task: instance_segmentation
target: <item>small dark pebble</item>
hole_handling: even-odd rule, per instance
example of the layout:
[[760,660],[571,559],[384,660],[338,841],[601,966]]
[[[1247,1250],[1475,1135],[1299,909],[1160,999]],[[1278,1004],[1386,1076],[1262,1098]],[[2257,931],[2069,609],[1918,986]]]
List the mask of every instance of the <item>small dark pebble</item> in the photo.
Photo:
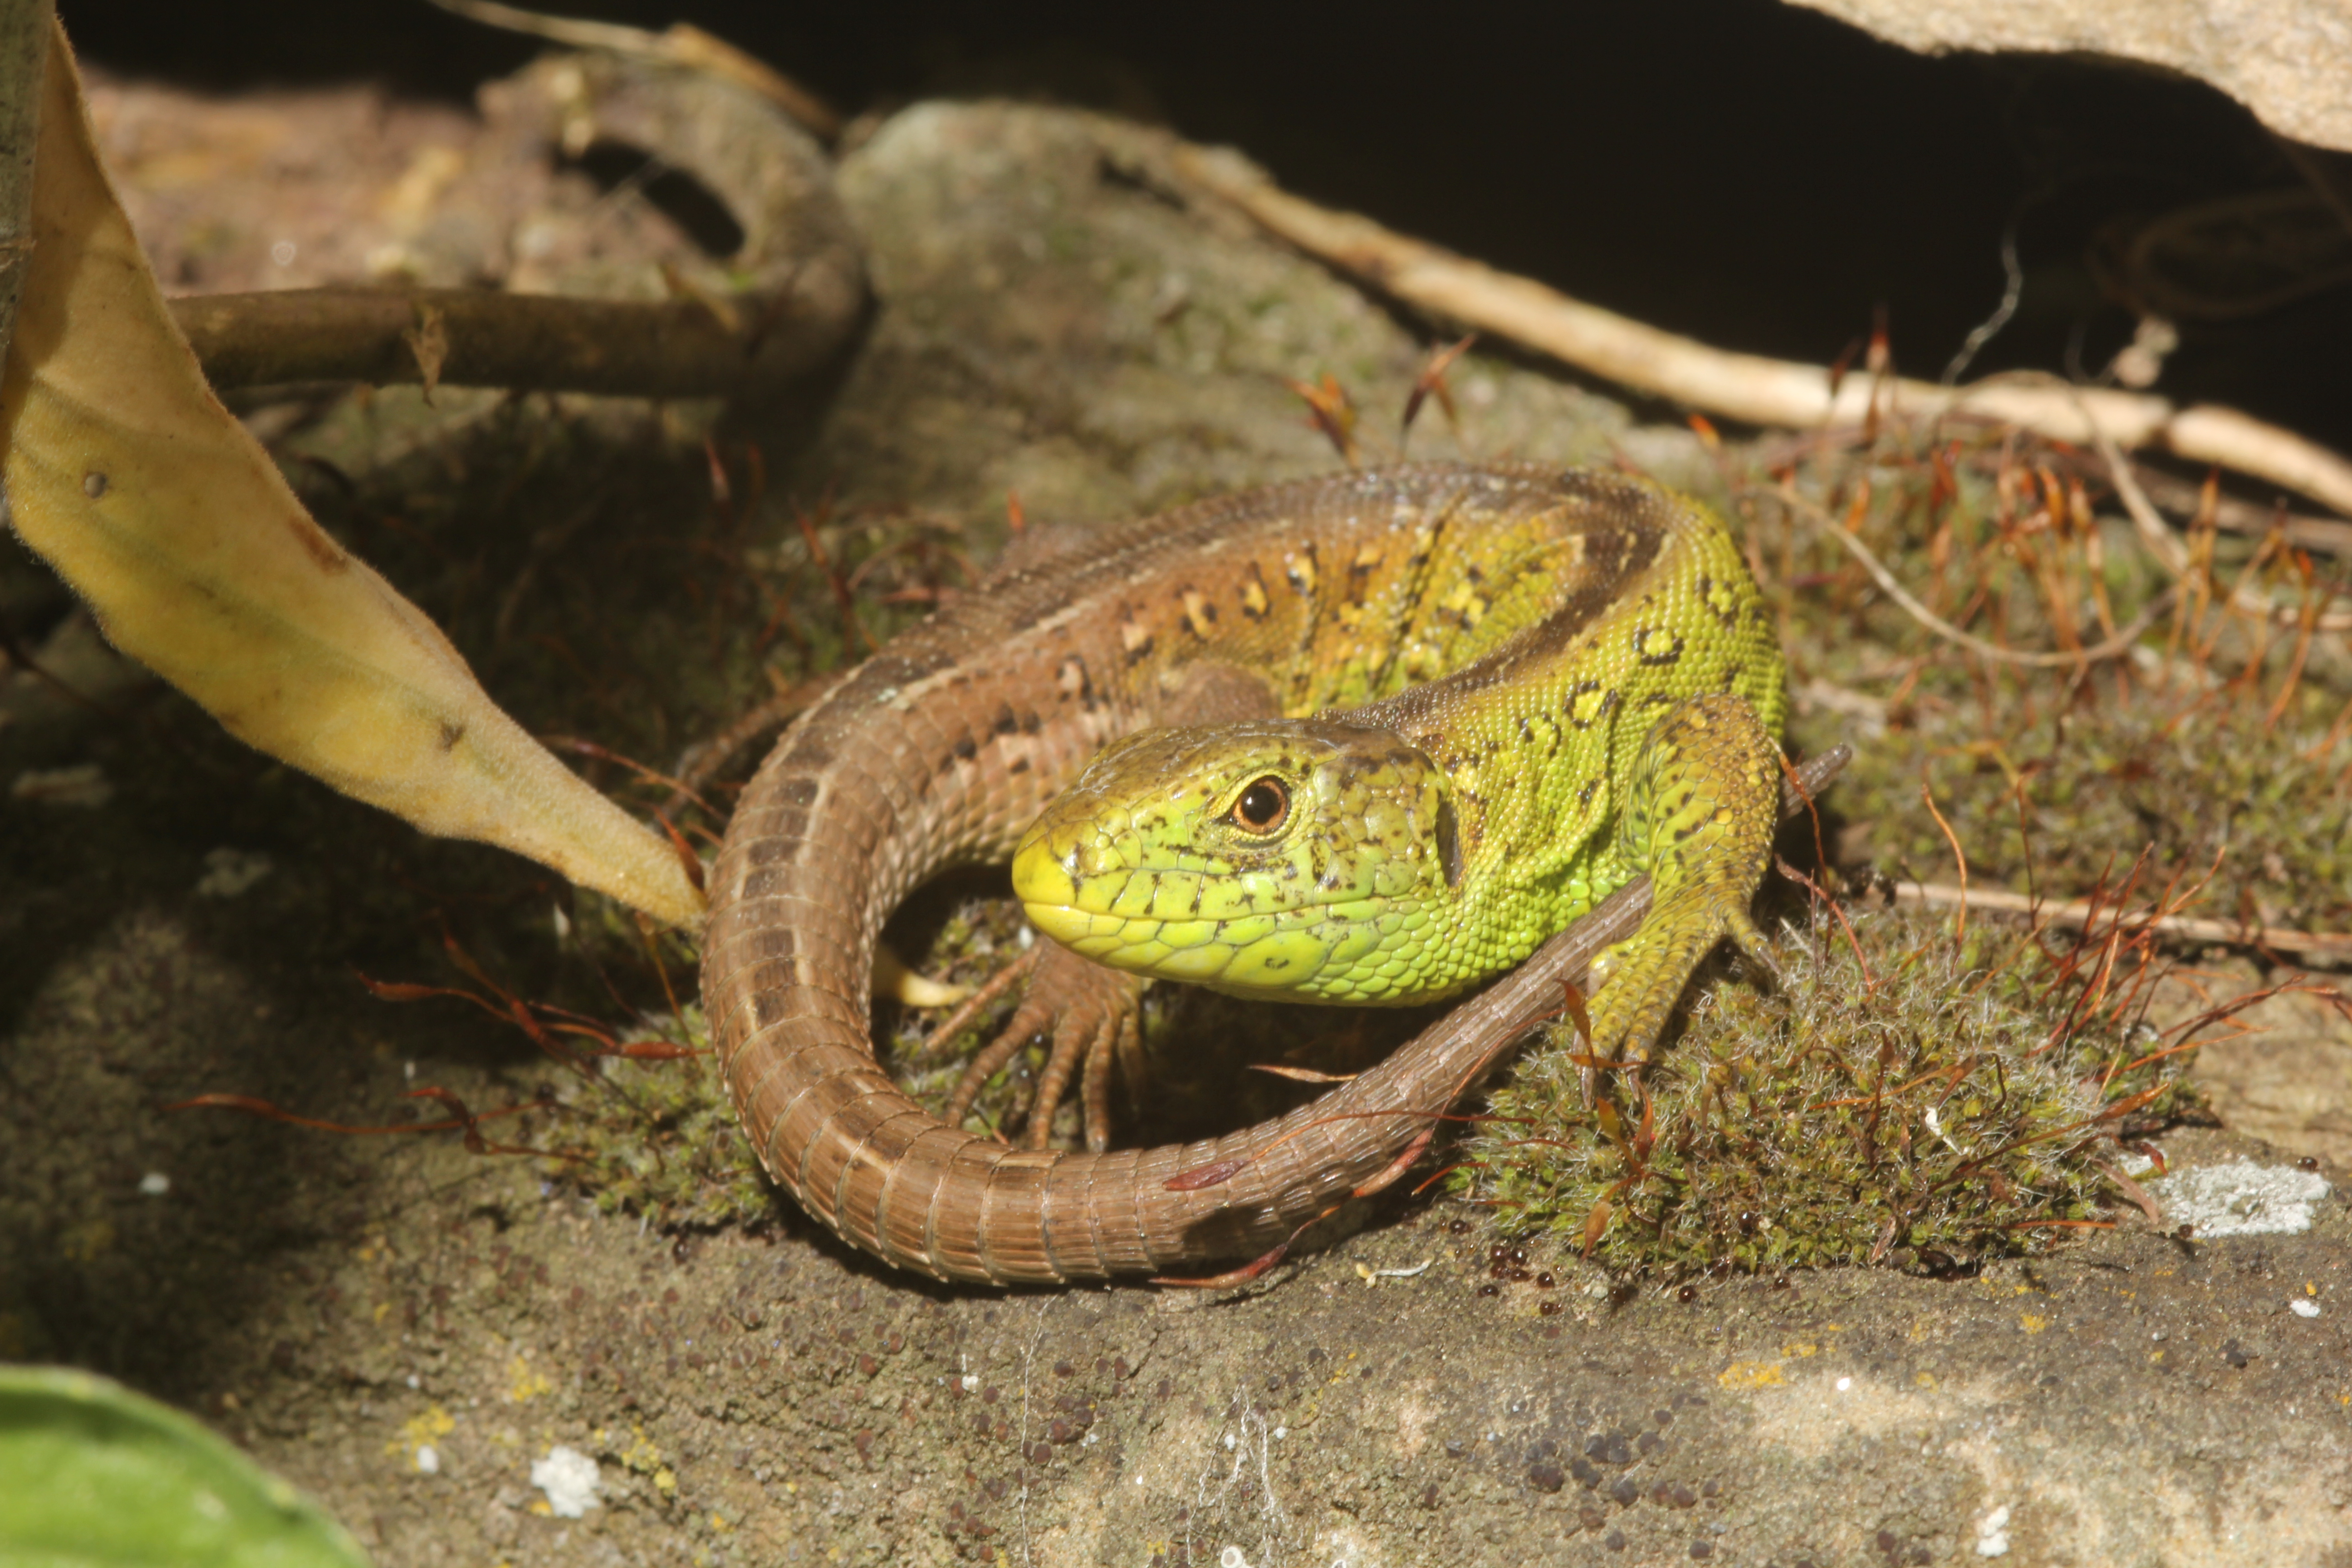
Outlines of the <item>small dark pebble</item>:
[[1670,1488],[1665,1500],[1669,1507],[1678,1510],[1687,1510],[1696,1506],[1699,1500],[1697,1494],[1685,1486],[1677,1484]]
[[1585,1529],[1597,1531],[1606,1523],[1606,1515],[1600,1509],[1588,1505],[1579,1507],[1578,1515],[1580,1523]]
[[1420,1497],[1420,1504],[1423,1508],[1433,1510],[1439,1505],[1439,1487],[1434,1483],[1429,1483],[1423,1489]]
[[1542,1316],[1553,1316],[1561,1310],[1560,1303],[1555,1300],[1546,1300],[1539,1303],[1538,1311]]
[[1601,1472],[1585,1458],[1574,1458],[1570,1460],[1570,1471],[1587,1491],[1595,1489],[1602,1479]]
[[2315,1156],[2306,1155],[2298,1158],[2296,1163],[2299,1169],[2309,1171],[2315,1171],[2319,1165],[2319,1160]]
[[1460,1439],[1446,1439],[1444,1445],[1444,1449],[1449,1458],[1459,1459],[1465,1457],[1467,1451],[1465,1445]]
[[1532,1279],[1531,1271],[1523,1267],[1515,1267],[1510,1270],[1509,1279],[1515,1282],[1527,1282]]
[[1711,1479],[1702,1483],[1699,1489],[1702,1497],[1712,1500],[1719,1496],[1721,1491],[1720,1483]]
[[1714,1550],[1712,1544],[1705,1541],[1696,1541],[1690,1546],[1689,1554],[1693,1559],[1705,1560],[1712,1557]]
[[1640,1498],[1640,1489],[1630,1478],[1622,1478],[1609,1489],[1609,1496],[1622,1506],[1632,1507]]
[[1056,1419],[1048,1424],[1047,1436],[1050,1442],[1055,1444],[1066,1444],[1075,1441],[1077,1436],[1076,1428],[1066,1422]]
[[1650,1414],[1653,1424],[1662,1429],[1671,1425],[1674,1415],[1673,1410],[1665,1408],[1654,1409]]
[[1065,1362],[1055,1363],[1054,1371],[1057,1376],[1067,1377],[1074,1374],[1074,1369],[1071,1363]]
[[1450,1233],[1458,1236],[1465,1234],[1471,1229],[1470,1223],[1464,1219],[1457,1218],[1449,1222],[1447,1228]]
[[2222,1348],[2223,1360],[2234,1369],[2244,1369],[2255,1357],[2233,1339],[2225,1342]]
[[1891,1531],[1882,1529],[1875,1533],[1874,1542],[1878,1551],[1883,1553],[1891,1555],[1896,1550],[1898,1543],[1897,1539]]
[[1699,1293],[1695,1286],[1685,1284],[1677,1289],[1676,1296],[1678,1300],[1685,1303],[1695,1300]]
[[1603,1545],[1612,1552],[1623,1552],[1626,1548],[1626,1539],[1622,1531],[1612,1530],[1604,1539]]
[[1531,1466],[1528,1472],[1528,1482],[1536,1490],[1548,1494],[1556,1493],[1561,1489],[1567,1479],[1561,1468],[1556,1464],[1546,1462]]
[[1479,1286],[1476,1294],[1482,1297],[1493,1297],[1499,1294],[1499,1287],[1492,1283],[1488,1283]]
[[1506,1261],[1497,1260],[1490,1267],[1490,1278],[1500,1280],[1507,1278],[1509,1272],[1509,1267]]
[[1510,1261],[1516,1265],[1524,1265],[1528,1260],[1528,1254],[1524,1247],[1516,1246],[1511,1247],[1508,1254]]
[[1583,1446],[1587,1458],[1622,1468],[1633,1462],[1631,1445],[1626,1434],[1615,1430],[1591,1435]]
[[1635,1440],[1634,1447],[1637,1453],[1645,1456],[1654,1451],[1660,1446],[1660,1440],[1654,1433],[1645,1431],[1640,1434]]
[[1549,1270],[1536,1274],[1535,1283],[1541,1289],[1549,1289],[1554,1288],[1556,1282],[1555,1278]]

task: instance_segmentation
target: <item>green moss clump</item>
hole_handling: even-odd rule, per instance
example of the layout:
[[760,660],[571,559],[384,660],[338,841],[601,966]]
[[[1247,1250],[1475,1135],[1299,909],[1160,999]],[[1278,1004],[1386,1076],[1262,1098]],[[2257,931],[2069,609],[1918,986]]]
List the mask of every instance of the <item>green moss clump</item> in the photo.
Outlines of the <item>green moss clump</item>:
[[2271,724],[2256,705],[2143,699],[2128,706],[2088,702],[2021,724],[1994,748],[1969,745],[1973,721],[1957,710],[1872,744],[1836,799],[1840,811],[1870,826],[1868,851],[1884,865],[1923,876],[1952,876],[1949,846],[1918,798],[1922,772],[1932,777],[1937,804],[1969,853],[1970,878],[2066,899],[2122,882],[2144,847],[2155,870],[2143,876],[2137,896],[2153,899],[2174,874],[2206,883],[2200,901],[2208,911],[2268,925],[2335,931],[2352,922],[2352,735],[2326,733],[2334,694],[2314,692],[2300,723]]
[[[551,1163],[551,1174],[592,1196],[601,1213],[635,1213],[665,1228],[707,1229],[733,1225],[754,1226],[772,1223],[778,1215],[776,1190],[750,1156],[712,1056],[698,1053],[668,1060],[604,1058],[594,1081],[570,1079],[558,1099],[572,1112],[558,1139],[569,1158]],[[688,1005],[669,1027],[631,1030],[626,1040],[705,1040],[699,1007]]]
[[1496,1118],[1475,1136],[1456,1185],[1494,1208],[1506,1233],[1551,1233],[1624,1277],[1900,1260],[1932,1268],[2035,1250],[2100,1214],[2116,1132],[2126,1118],[2164,1118],[2193,1104],[2181,1076],[2189,1052],[2139,1061],[2157,1048],[2115,970],[2102,981],[2094,949],[2048,951],[2021,931],[1975,928],[1956,942],[1947,922],[1907,912],[1857,916],[1854,945],[1825,923],[1786,950],[1784,983],[1766,992],[1734,983],[1713,986],[1690,1008],[1687,1034],[1652,1066],[1644,1087],[1612,1073],[1588,1111],[1567,1049],[1539,1051],[1492,1100]]

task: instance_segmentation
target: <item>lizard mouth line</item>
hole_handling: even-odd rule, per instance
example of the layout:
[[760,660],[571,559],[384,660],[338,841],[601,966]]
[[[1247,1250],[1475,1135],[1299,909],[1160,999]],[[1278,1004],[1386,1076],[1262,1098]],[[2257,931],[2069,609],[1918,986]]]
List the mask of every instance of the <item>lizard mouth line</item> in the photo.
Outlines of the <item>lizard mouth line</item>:
[[1201,984],[1245,994],[1293,992],[1322,965],[1335,947],[1331,905],[1318,905],[1221,919],[1174,919],[1101,913],[1066,904],[1024,901],[1024,913],[1039,931],[1090,959],[1116,968]]

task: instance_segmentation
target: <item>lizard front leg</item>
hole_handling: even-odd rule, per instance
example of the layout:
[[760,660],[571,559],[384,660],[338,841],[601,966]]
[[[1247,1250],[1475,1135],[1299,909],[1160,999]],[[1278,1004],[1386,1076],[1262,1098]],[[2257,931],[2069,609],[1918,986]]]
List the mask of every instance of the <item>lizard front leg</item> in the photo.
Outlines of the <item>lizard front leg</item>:
[[1595,1057],[1643,1066],[1695,968],[1718,941],[1727,936],[1769,971],[1775,968],[1748,910],[1765,868],[1778,820],[1780,767],[1779,748],[1745,700],[1717,693],[1687,699],[1667,712],[1646,736],[1627,789],[1616,837],[1624,865],[1650,875],[1655,894],[1652,911],[1633,936],[1608,949],[1591,966],[1596,990],[1589,1013]]
[[1048,1056],[1025,1118],[1024,1142],[1034,1150],[1046,1147],[1055,1116],[1073,1075],[1080,1072],[1084,1135],[1087,1147],[1097,1153],[1108,1149],[1108,1073],[1115,1054],[1132,1074],[1139,1059],[1139,999],[1146,981],[1089,962],[1055,942],[1041,941],[999,973],[930,1033],[921,1048],[926,1055],[944,1047],[1013,985],[1024,985],[1020,1005],[993,1039],[974,1057],[946,1104],[943,1120],[960,1126],[985,1083],[1016,1053],[1042,1034],[1049,1037]]

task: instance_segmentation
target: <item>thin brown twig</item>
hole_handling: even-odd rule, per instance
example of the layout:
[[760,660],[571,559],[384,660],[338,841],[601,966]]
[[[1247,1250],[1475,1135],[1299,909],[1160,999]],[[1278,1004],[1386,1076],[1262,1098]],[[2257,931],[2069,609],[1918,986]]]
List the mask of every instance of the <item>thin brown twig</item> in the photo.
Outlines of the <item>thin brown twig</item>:
[[1908,591],[1862,540],[1795,489],[1792,482],[1785,482],[1771,492],[1816,530],[1833,538],[1856,558],[1882,590],[1916,620],[1938,636],[1993,661],[2030,668],[2075,668],[2125,655],[2171,604],[2179,589],[2168,587],[2113,637],[2080,650],[2040,653],[2008,648],[1974,635],[1943,618]]
[[[2289,928],[2248,925],[2239,921],[2166,914],[2143,922],[2136,919],[2129,923],[2143,924],[2152,933],[2182,942],[2251,947],[2352,961],[2352,933],[2309,932]],[[1896,901],[1931,907],[1973,904],[1978,910],[2029,915],[2046,924],[2085,931],[2098,919],[2114,914],[2114,906],[2081,900],[2052,903],[2001,889],[1970,889],[1920,882],[1898,882],[1895,887]]]
[[828,141],[839,136],[843,117],[822,99],[758,58],[690,24],[678,23],[659,33],[627,26],[548,15],[488,0],[429,0],[439,8],[478,24],[579,47],[650,59],[700,71],[735,82],[767,99],[813,133]]

